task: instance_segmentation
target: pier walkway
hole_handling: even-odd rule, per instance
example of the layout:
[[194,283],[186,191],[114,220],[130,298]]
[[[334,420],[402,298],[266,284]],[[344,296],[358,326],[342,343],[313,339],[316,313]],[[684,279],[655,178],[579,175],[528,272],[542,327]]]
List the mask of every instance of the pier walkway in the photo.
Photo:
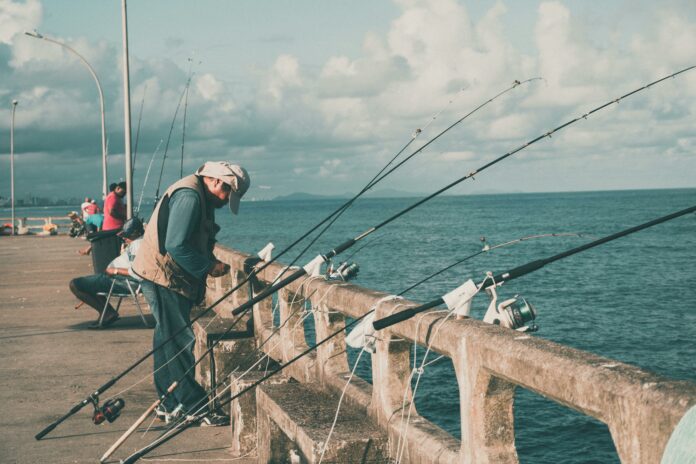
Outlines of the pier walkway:
[[[75,311],[76,298],[68,290],[68,281],[74,277],[91,273],[91,259],[76,253],[86,242],[64,236],[42,237],[0,237],[0,463],[94,463],[155,398],[151,377],[152,361],[148,360],[110,389],[102,401],[141,380],[145,379],[125,395],[126,406],[121,417],[112,424],[93,425],[91,421],[92,408],[87,406],[40,441],[35,441],[34,435],[107,380],[144,354],[151,346],[151,330],[144,327],[133,304],[124,300],[121,310],[122,318],[106,331],[89,331],[86,326],[96,318],[96,312],[85,305]],[[229,441],[228,428],[196,428],[149,454],[147,462],[227,462],[246,464],[257,460],[236,459],[227,448]],[[113,456],[111,462],[116,462],[159,435],[152,430],[144,436],[142,432],[135,435]]]

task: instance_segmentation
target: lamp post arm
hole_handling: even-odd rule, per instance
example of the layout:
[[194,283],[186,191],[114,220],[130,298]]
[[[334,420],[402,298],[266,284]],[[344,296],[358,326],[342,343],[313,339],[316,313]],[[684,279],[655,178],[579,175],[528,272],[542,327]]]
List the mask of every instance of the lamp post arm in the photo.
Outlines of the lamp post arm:
[[58,45],[66,49],[71,52],[79,58],[81,62],[85,65],[95,81],[99,95],[100,110],[101,118],[102,148],[102,187],[103,199],[105,199],[107,194],[107,150],[106,143],[105,120],[104,98],[102,89],[99,78],[91,65],[83,56],[70,46],[64,43],[45,36],[41,34],[35,33],[25,32],[26,35],[35,38],[44,40]]

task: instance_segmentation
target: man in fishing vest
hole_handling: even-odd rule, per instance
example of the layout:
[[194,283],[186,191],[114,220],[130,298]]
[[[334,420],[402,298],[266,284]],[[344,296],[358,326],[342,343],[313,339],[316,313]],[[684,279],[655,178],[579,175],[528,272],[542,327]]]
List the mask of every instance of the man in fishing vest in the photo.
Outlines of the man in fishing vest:
[[[172,413],[192,413],[206,403],[204,390],[194,379],[193,332],[189,326],[191,306],[203,300],[207,275],[219,277],[229,272],[229,266],[217,260],[212,253],[218,228],[214,221],[214,210],[228,204],[233,214],[237,215],[241,198],[250,186],[249,176],[245,168],[225,162],[207,162],[192,175],[183,178],[168,188],[156,207],[146,228],[144,238],[133,265],[134,272],[143,279],[142,289],[156,321],[153,344],[157,347],[174,334],[181,331],[176,337],[154,352],[154,381],[158,394],[162,397],[173,382],[178,381],[178,386],[167,398],[158,413],[159,418],[168,419]],[[210,425],[225,425],[230,419],[210,410],[203,423]]]

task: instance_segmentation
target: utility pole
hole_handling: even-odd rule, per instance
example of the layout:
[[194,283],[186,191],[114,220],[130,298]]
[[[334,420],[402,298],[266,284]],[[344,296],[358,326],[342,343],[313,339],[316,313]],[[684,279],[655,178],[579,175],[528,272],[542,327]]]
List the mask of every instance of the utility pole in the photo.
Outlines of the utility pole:
[[14,183],[14,130],[15,112],[18,101],[13,99],[12,104],[11,120],[10,131],[10,159],[11,181],[11,215],[12,231],[11,235],[15,236],[15,206]]

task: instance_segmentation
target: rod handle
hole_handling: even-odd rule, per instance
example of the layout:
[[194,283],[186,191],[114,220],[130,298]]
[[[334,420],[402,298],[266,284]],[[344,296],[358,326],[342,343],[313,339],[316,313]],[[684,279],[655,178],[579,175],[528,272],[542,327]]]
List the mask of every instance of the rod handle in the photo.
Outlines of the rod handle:
[[306,272],[302,267],[292,274],[274,285],[265,289],[254,297],[232,311],[232,315],[238,315],[245,312],[256,304],[277,291],[277,290],[282,288],[306,274]]
[[419,313],[445,303],[441,297],[428,303],[415,307],[404,310],[373,322],[373,326],[375,330],[380,330],[410,318]]
[[83,408],[90,401],[85,400],[72,407],[70,411],[49,425],[37,434],[34,436],[37,441],[42,439],[46,435],[56,428],[60,424]]
[[356,242],[356,240],[354,239],[350,239],[345,242],[341,244],[337,247],[332,250],[327,254],[324,256],[328,259],[332,258],[353,246]]

